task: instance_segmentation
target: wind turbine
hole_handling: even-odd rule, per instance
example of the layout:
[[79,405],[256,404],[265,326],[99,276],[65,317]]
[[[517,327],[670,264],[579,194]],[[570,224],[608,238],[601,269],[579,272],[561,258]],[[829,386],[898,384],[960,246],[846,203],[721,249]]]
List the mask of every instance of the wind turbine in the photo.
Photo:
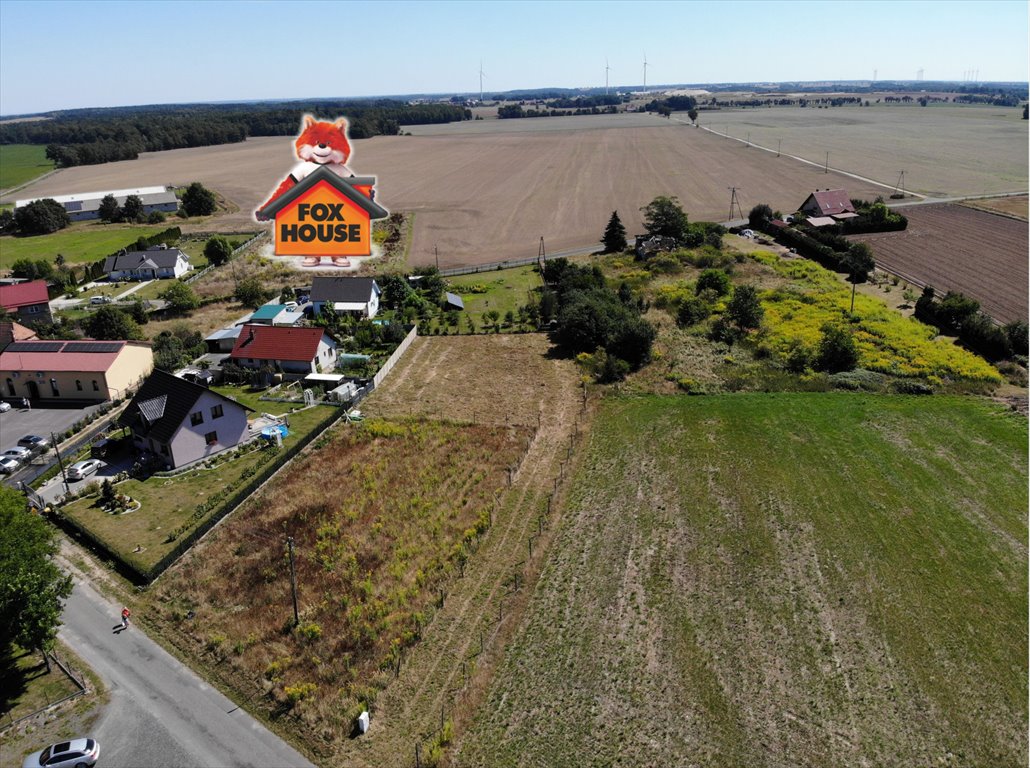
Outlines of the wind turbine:
[[605,92],[607,97],[609,91],[609,69],[610,71],[609,62],[606,56],[605,76],[606,80]]
[[648,63],[646,57],[646,52],[644,53],[643,70],[643,88],[646,92],[646,75]]
[[483,101],[483,79],[485,75],[482,68],[482,61],[481,59],[479,70],[480,94],[480,103],[484,102]]

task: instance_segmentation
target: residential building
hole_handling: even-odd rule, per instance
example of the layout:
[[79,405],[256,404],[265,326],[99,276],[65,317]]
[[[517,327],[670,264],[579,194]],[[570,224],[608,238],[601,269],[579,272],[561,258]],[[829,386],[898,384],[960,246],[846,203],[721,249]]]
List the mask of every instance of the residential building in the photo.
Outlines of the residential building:
[[799,209],[809,217],[832,217],[838,220],[857,216],[855,209],[846,191],[842,189],[832,190],[818,190],[809,195]]
[[40,279],[32,281],[0,286],[0,308],[18,322],[31,325],[43,322],[52,323],[53,319],[49,304],[49,295],[46,281]]
[[328,305],[337,315],[347,315],[363,318],[373,318],[378,312],[381,290],[373,278],[344,277],[314,277],[310,297],[315,318],[322,312],[324,306]]
[[153,353],[149,343],[130,341],[59,341],[32,340],[12,342],[0,352],[0,378],[3,398],[26,398],[46,404],[58,402],[99,402],[126,397],[153,370]]
[[179,467],[236,446],[249,435],[248,413],[253,410],[229,397],[160,370],[155,370],[147,379],[118,419],[118,424],[129,429],[136,447],[162,458],[170,468]]
[[150,247],[145,251],[131,251],[107,257],[103,266],[103,270],[111,281],[126,280],[146,280],[170,278],[178,278],[192,269],[188,255],[178,249],[169,249],[164,243]]
[[322,327],[308,327],[272,326],[247,323],[242,327],[241,332],[230,355],[230,361],[242,367],[256,369],[269,368],[278,372],[293,374],[304,374],[317,373],[335,368],[337,357],[337,341]]
[[0,322],[0,352],[14,341],[24,341],[33,340],[38,338],[36,332],[32,329],[15,322],[8,321]]

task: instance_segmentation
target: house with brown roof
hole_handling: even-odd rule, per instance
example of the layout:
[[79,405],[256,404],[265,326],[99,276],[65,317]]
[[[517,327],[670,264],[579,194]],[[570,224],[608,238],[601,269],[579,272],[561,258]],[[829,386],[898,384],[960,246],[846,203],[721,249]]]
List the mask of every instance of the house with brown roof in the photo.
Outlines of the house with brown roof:
[[49,304],[49,296],[46,282],[43,279],[7,285],[0,285],[0,308],[19,322],[32,325],[41,322],[51,323],[53,320]]
[[15,322],[9,321],[0,322],[0,351],[15,341],[23,341],[34,340],[38,338],[36,332],[32,329]]
[[817,190],[809,195],[799,209],[809,217],[831,217],[836,220],[855,217],[858,215],[846,191],[842,189],[834,190]]
[[13,342],[0,351],[0,377],[3,398],[27,398],[47,404],[57,402],[98,402],[127,397],[153,369],[153,353],[149,343],[132,341],[93,341],[30,340]]
[[230,355],[230,360],[241,367],[259,370],[265,368],[289,374],[310,374],[334,369],[337,361],[337,341],[322,327],[267,326],[248,323],[243,326]]
[[228,397],[158,369],[151,374],[119,417],[118,424],[130,429],[135,447],[159,457],[169,466],[175,468],[236,446],[248,436],[248,414],[252,409]]

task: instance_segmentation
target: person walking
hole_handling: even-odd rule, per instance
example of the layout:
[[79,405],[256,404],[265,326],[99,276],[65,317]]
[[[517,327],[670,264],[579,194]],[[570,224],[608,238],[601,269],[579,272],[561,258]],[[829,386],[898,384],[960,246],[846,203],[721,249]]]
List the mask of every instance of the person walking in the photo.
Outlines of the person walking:
[[127,629],[131,612],[127,607],[123,607],[121,614],[122,621],[122,625],[123,629]]

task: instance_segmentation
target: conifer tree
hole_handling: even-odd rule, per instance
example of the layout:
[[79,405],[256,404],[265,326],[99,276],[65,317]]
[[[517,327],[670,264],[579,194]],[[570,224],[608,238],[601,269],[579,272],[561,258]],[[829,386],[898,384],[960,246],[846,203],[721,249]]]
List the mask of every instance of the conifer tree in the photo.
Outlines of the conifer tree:
[[627,248],[626,231],[618,215],[617,211],[613,211],[610,218],[603,235],[602,241],[605,253],[615,253],[623,251]]

